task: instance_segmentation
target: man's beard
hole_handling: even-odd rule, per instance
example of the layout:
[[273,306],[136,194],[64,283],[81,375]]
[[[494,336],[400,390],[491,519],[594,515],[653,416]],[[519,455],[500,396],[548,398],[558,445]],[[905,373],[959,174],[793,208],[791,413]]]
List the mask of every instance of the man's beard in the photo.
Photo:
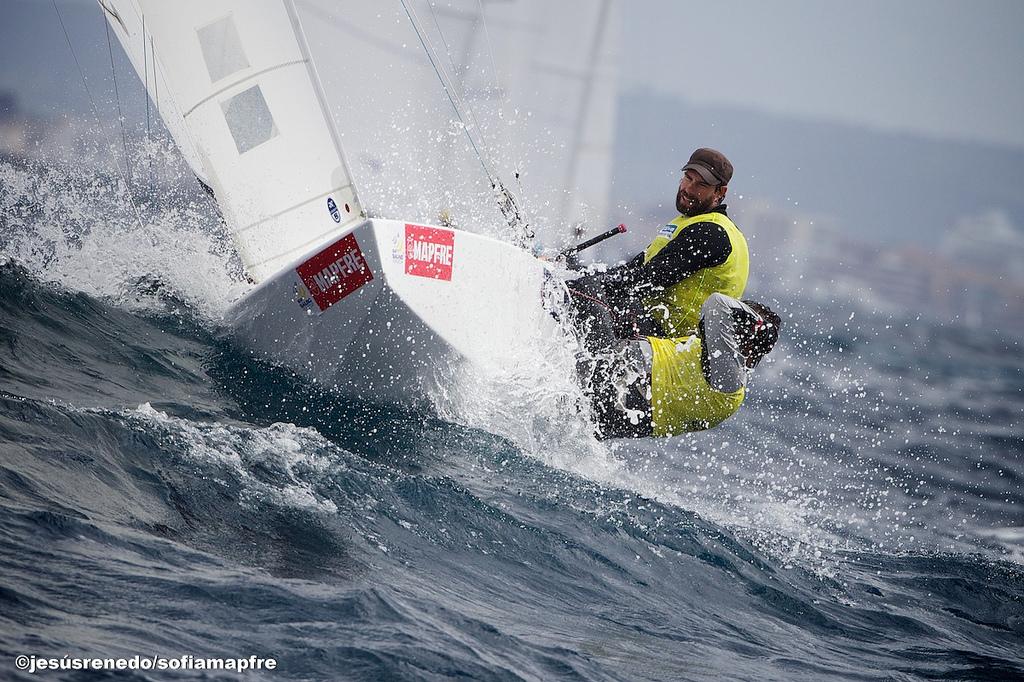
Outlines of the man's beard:
[[716,205],[716,197],[713,196],[704,202],[692,205],[679,195],[677,195],[677,210],[683,215],[689,217],[700,215],[707,212]]

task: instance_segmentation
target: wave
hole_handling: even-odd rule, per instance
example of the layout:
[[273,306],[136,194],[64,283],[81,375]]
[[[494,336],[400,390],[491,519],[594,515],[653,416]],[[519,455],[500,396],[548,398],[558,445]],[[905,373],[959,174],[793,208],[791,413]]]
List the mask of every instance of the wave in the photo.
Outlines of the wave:
[[[1015,565],[974,556],[850,552],[836,556],[840,568],[834,578],[775,562],[730,531],[692,512],[546,466],[496,438],[435,423],[406,445],[405,455],[378,462],[350,451],[310,428],[279,423],[266,426],[200,422],[170,416],[147,405],[128,410],[81,410],[6,396],[2,404],[5,452],[0,554],[5,580],[3,627],[30,627],[58,647],[95,643],[111,654],[153,650],[218,655],[228,651],[280,651],[288,674],[300,678],[346,669],[356,676],[428,679],[454,669],[481,679],[702,679],[728,669],[735,679],[842,678],[897,669],[910,678],[1020,673],[1019,644],[1024,633],[1024,574]],[[153,625],[173,623],[175,632],[154,638]]]
[[[379,679],[681,679],[732,679],[1012,678],[1024,675],[1024,590],[1018,418],[1024,405],[1019,354],[1012,343],[904,320],[790,306],[791,334],[755,374],[749,398],[736,416],[712,431],[669,439],[596,443],[575,410],[565,368],[546,358],[534,368],[514,368],[498,387],[466,383],[432,410],[403,410],[335,396],[329,390],[241,353],[223,338],[217,311],[233,290],[229,264],[195,269],[164,233],[152,261],[116,264],[137,246],[114,247],[120,229],[95,194],[97,218],[70,237],[47,222],[63,202],[5,188],[21,209],[6,212],[0,291],[0,619],[1,656],[91,650],[105,655],[279,653],[283,677]],[[188,244],[217,242],[208,225],[187,225]],[[104,265],[98,254],[105,244],[116,265]]]

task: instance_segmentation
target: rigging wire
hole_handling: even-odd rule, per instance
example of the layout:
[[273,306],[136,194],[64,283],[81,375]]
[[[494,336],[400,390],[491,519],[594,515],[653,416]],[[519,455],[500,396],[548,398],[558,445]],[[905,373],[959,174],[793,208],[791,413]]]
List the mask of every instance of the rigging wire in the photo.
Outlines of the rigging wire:
[[[101,134],[106,140],[108,147],[114,150],[115,146],[109,137],[108,132],[103,125],[95,100],[86,80],[82,67],[67,30],[56,1],[52,0],[52,3],[79,74],[82,83],[87,95]],[[138,206],[132,194],[129,180],[115,154],[113,159],[115,168],[118,176],[124,184],[126,196],[133,213],[140,227],[144,227],[144,222]],[[105,12],[111,11],[101,3]],[[111,49],[111,61],[113,60]]]
[[[494,52],[487,23],[484,14],[483,0],[478,0],[478,4],[488,55],[491,65],[491,71],[494,81],[494,86],[499,96],[500,116],[503,122],[509,121],[506,110],[507,100],[505,91],[498,80],[498,71],[494,56]],[[519,169],[521,165],[516,153],[517,146],[512,139],[510,124],[503,126],[507,139],[508,148],[512,157],[517,186],[521,195],[523,194],[521,185]]]
[[[142,29],[143,55],[144,65],[143,71],[145,75],[144,87],[146,92],[150,92],[149,79],[149,50],[145,49],[146,23],[146,14],[141,15]],[[150,121],[151,115],[150,98],[146,97],[146,123],[147,141],[150,136]],[[154,87],[158,82],[155,76],[155,62],[154,65]]]
[[[489,167],[491,160],[487,156],[485,150],[478,144],[473,135],[471,126],[467,124],[466,119],[471,119],[474,126],[479,129],[473,110],[463,103],[455,86],[456,82],[462,87],[461,82],[448,75],[439,63],[435,50],[429,43],[414,10],[410,8],[407,0],[401,0],[407,15],[432,67],[437,75],[461,125],[493,189],[497,193],[499,207],[511,227],[518,229],[518,233],[513,235],[517,244],[524,248],[530,247],[535,236],[524,217],[514,196]],[[450,60],[451,54],[434,14],[434,20]],[[483,21],[482,5],[481,7],[481,21]],[[519,172],[515,178],[519,181]],[[492,53],[491,60],[494,65]]]
[[[154,94],[153,98],[148,96],[145,98],[146,104],[146,134],[145,138],[147,143],[152,144],[151,121],[151,98],[155,101],[159,107],[158,91],[157,88],[159,81],[156,77],[156,71],[155,52],[153,52],[154,56],[154,85],[153,90]],[[145,79],[145,92],[150,93],[149,80],[149,54],[151,50],[146,50],[146,16],[144,13],[141,18],[142,20],[142,31],[144,67]],[[153,155],[151,147],[147,152],[149,163],[150,197],[152,203],[155,192],[153,177]]]
[[108,51],[110,58],[111,73],[114,87],[115,99],[117,107],[117,114],[123,147],[126,173],[126,177],[130,180],[132,175],[128,150],[126,133],[124,125],[124,117],[121,108],[121,99],[120,99],[111,43],[109,22],[104,21]]
[[[489,32],[485,18],[484,9],[482,0],[478,0],[478,5],[490,62],[492,76],[494,80],[494,86],[499,95],[500,117],[503,122],[508,122],[509,120],[506,114],[506,94],[498,79],[498,71]],[[519,170],[521,166],[516,153],[517,146],[513,143],[510,126],[506,123],[503,127],[507,136],[508,148],[512,156],[516,184],[520,197],[524,196]],[[527,222],[522,225],[523,237],[528,244],[533,242],[535,235]],[[514,200],[509,194],[508,199]]]
[[[457,106],[465,111],[468,117],[472,119],[474,129],[478,130],[482,129],[476,118],[474,109],[463,104],[461,93],[467,92],[464,81],[462,81],[459,67],[452,58],[452,51],[438,20],[432,4],[428,3],[433,21],[451,68],[451,73],[455,76],[454,78],[441,70],[448,83],[453,84],[451,95],[458,101]],[[436,54],[436,49],[431,45],[430,49]],[[487,149],[483,149],[486,155]],[[458,87],[454,87],[456,83]]]

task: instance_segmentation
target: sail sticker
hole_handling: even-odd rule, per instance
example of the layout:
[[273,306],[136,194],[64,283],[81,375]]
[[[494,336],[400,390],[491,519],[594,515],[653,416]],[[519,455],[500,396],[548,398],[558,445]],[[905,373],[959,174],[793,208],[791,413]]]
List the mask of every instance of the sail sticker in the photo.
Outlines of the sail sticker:
[[322,313],[330,307],[372,280],[373,276],[357,243],[354,235],[350,233],[321,251],[297,267],[296,272]]
[[450,230],[410,224],[405,224],[405,274],[442,280],[451,281],[454,255],[454,232]]
[[337,223],[341,223],[341,217],[340,212],[335,201],[331,197],[327,197],[327,206],[330,213],[333,219]]

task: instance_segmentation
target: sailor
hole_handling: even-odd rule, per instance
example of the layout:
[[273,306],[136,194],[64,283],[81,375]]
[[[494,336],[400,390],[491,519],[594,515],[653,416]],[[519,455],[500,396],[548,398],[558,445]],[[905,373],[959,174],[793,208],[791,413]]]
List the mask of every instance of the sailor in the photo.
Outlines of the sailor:
[[768,306],[754,301],[743,301],[715,292],[701,305],[696,332],[688,337],[665,338],[649,336],[631,340],[622,340],[591,325],[582,330],[585,345],[591,349],[579,365],[584,390],[591,401],[599,438],[660,437],[707,429],[720,423],[736,412],[743,400],[749,372],[772,350],[778,338],[781,319]]
[[742,297],[747,281],[749,262],[747,245],[743,235],[727,215],[724,200],[734,167],[721,152],[707,148],[695,150],[684,167],[676,198],[676,206],[680,215],[665,226],[644,251],[625,263],[601,273],[586,275],[569,283],[577,292],[606,301],[618,335],[625,338],[647,335],[670,338],[686,337],[696,332],[699,308],[711,293],[719,292],[735,298]]

